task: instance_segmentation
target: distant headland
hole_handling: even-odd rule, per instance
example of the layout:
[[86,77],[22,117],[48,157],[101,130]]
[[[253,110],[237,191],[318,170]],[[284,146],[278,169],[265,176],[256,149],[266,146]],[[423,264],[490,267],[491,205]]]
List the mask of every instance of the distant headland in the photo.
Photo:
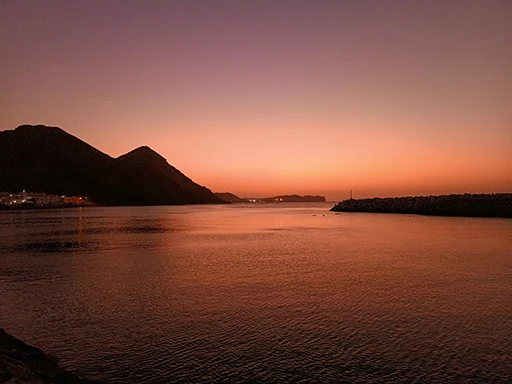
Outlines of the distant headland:
[[234,203],[284,203],[291,202],[295,203],[310,202],[326,202],[325,196],[317,196],[319,195],[311,196],[312,195],[301,196],[296,194],[290,195],[282,195],[270,197],[258,198],[251,197],[249,198],[241,198],[231,193],[227,192],[220,193],[215,194],[222,199],[227,202]]
[[49,195],[82,197],[93,203],[101,205],[167,205],[190,204],[223,204],[227,203],[205,187],[197,184],[168,163],[163,157],[148,147],[143,146],[117,158],[113,158],[57,127],[23,125],[15,129],[0,132],[0,192],[7,192],[17,194],[25,190],[33,194],[39,193],[39,200],[47,200]]
[[249,200],[245,198],[241,198],[238,196],[232,193],[226,192],[216,192],[215,195],[225,201],[231,203],[244,203],[249,202]]
[[499,193],[495,194],[456,194],[436,196],[428,196],[385,198],[355,199],[347,199],[335,205],[331,210],[337,212],[360,212],[383,213],[398,213],[441,216],[450,216],[512,218],[512,194],[508,193]]

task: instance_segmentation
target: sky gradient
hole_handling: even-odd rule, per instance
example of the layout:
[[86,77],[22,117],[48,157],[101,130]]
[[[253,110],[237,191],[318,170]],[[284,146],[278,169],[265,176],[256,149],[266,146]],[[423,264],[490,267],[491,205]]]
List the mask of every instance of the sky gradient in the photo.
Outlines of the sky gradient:
[[342,200],[354,189],[354,197],[391,196],[477,192],[512,192],[512,2],[508,0],[412,1],[312,1],[98,1],[76,2],[19,0],[0,2],[0,130],[12,129],[21,124],[41,124],[58,126],[115,158],[143,144],[151,147],[193,180],[217,192],[229,191],[243,197],[256,197],[295,193],[324,195],[330,200]]

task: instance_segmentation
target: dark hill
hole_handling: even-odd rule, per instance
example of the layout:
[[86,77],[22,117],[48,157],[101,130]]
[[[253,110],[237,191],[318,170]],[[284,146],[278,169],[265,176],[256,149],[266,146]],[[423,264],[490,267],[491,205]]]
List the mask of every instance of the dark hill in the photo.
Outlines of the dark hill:
[[98,181],[105,181],[112,172],[114,167],[114,160],[109,156],[62,130],[56,127],[34,126],[20,126],[16,130],[0,132],[0,191],[18,192],[24,189],[36,192],[44,192],[52,194],[81,195],[99,197],[103,188]]
[[140,147],[116,159],[105,154],[77,138],[56,127],[49,127],[41,126],[21,126],[14,130],[0,132],[0,191],[18,192],[24,189],[33,192],[42,192],[55,194],[88,196],[90,200],[102,204],[129,205],[206,204],[224,202],[207,189],[195,183],[172,166],[160,155],[147,147]]
[[234,194],[227,192],[217,192],[219,193],[215,193],[218,197],[227,202],[233,203],[237,203],[248,202],[248,200],[247,199],[243,199]]
[[118,186],[116,200],[124,204],[133,204],[142,205],[144,201],[151,201],[155,204],[166,204],[170,197],[177,204],[192,204],[225,203],[208,189],[195,183],[171,165],[161,156],[148,147],[144,146],[136,149],[116,159],[117,171],[113,179],[115,185]]

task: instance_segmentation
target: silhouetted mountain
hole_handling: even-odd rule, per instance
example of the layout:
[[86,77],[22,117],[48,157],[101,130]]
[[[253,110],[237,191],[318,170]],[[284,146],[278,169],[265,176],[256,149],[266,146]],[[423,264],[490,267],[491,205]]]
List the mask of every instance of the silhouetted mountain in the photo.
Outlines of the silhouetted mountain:
[[24,189],[34,192],[42,192],[55,194],[88,196],[90,200],[101,204],[124,205],[149,205],[225,203],[208,189],[195,183],[171,165],[160,155],[147,147],[140,147],[116,159],[105,154],[77,138],[56,127],[36,126],[25,125],[13,130],[0,132],[0,191],[18,192]]
[[168,204],[170,198],[174,204],[196,204],[225,203],[208,189],[195,183],[171,165],[161,156],[148,147],[142,146],[116,159],[117,166],[115,175],[113,179],[115,185],[119,186],[116,200],[123,204],[144,204],[144,201],[152,201],[152,204]]
[[18,192],[24,189],[33,191],[59,194],[97,196],[103,188],[100,182],[104,182],[112,172],[115,164],[112,158],[59,128],[40,126],[20,126],[16,130],[0,132],[0,191]]
[[350,199],[342,201],[334,206],[330,211],[345,212],[399,213],[444,216],[494,217],[504,217],[512,218],[512,194],[500,193],[502,194],[474,194],[430,196],[403,197],[395,198]]
[[220,193],[215,193],[218,197],[227,202],[233,203],[237,203],[248,202],[248,200],[246,199],[241,198],[231,193],[227,192],[224,192]]

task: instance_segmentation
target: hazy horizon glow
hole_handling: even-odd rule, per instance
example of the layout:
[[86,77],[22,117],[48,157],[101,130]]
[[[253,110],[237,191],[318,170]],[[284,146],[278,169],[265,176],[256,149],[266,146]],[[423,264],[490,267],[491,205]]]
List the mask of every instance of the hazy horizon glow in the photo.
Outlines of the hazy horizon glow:
[[231,192],[241,196],[270,196],[280,194],[323,194],[330,200],[345,199],[352,188],[356,197],[512,191],[512,2],[503,1],[481,1],[465,0],[445,2],[400,1],[183,1],[33,2],[23,1],[0,3],[0,31],[2,54],[0,101],[0,130],[12,129],[21,124],[41,124],[58,126],[115,158],[143,144],[151,147],[193,180],[217,192]]

